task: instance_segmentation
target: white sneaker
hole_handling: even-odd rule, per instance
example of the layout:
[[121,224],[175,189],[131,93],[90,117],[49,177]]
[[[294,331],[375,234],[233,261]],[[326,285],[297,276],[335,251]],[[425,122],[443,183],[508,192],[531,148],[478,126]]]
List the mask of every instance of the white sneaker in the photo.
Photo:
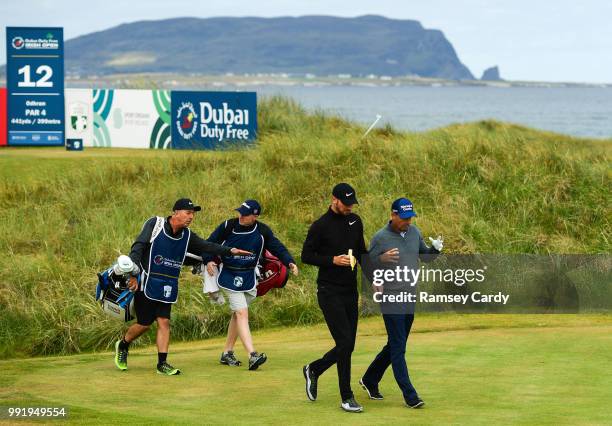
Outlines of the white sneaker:
[[342,401],[341,406],[342,409],[348,412],[361,412],[363,411],[363,407],[355,401],[354,397],[350,398]]

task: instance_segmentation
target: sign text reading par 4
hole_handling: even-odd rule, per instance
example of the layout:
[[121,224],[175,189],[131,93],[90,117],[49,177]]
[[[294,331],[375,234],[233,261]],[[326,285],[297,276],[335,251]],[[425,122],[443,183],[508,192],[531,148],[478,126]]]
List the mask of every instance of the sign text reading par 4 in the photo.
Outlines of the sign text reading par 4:
[[[233,125],[244,126],[249,126],[249,109],[233,109],[229,108],[227,103],[222,103],[222,108],[214,108],[209,102],[200,102],[200,115],[201,119],[200,126],[200,133],[202,138],[215,138],[220,141],[227,139],[230,140],[246,140],[250,137],[248,129],[237,129]],[[224,125],[224,127],[218,127],[218,125]]]

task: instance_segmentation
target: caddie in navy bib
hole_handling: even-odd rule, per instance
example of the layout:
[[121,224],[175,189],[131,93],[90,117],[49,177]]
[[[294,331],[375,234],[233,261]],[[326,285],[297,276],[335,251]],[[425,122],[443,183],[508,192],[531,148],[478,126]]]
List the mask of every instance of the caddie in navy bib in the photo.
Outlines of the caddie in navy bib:
[[252,252],[254,254],[249,255],[229,256],[223,257],[217,281],[218,286],[227,290],[238,292],[246,292],[251,290],[256,287],[257,282],[256,273],[256,268],[264,246],[264,239],[259,230],[257,223],[254,228],[247,232],[237,232],[234,230],[223,243],[223,245],[235,247]]
[[143,290],[146,297],[152,300],[168,303],[176,303],[178,295],[178,280],[180,273],[181,267],[184,261],[187,250],[189,240],[191,232],[187,227],[183,229],[180,237],[174,238],[168,235],[163,227],[152,243],[149,261],[149,268],[145,273],[144,286]]

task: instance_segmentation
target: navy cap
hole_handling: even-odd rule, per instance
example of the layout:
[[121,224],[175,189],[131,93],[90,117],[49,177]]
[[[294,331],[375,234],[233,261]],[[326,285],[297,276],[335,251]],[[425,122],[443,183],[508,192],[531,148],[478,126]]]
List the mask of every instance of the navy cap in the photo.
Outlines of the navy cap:
[[413,205],[411,201],[405,198],[399,198],[393,202],[392,207],[392,212],[397,214],[402,219],[407,219],[418,215],[414,211]]
[[261,213],[261,208],[259,203],[255,200],[250,199],[243,202],[239,208],[235,209],[237,211],[242,215],[244,216],[253,215],[260,215]]
[[356,196],[355,191],[352,186],[347,183],[339,183],[333,188],[332,193],[333,196],[338,199],[345,205],[349,205],[358,204]]
[[201,207],[194,204],[190,199],[186,198],[182,198],[178,200],[177,200],[174,205],[173,207],[173,211],[180,210],[187,210],[200,211]]

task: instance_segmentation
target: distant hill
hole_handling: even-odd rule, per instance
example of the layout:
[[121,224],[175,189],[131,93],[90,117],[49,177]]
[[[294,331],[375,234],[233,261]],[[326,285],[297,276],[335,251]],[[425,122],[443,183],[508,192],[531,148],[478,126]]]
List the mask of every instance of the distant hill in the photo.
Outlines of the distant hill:
[[370,15],[354,18],[319,16],[264,18],[180,18],[156,21],[143,21],[121,25],[107,30],[89,34],[67,41],[65,47],[67,73],[98,74],[145,72],[165,72],[215,74],[234,73],[283,73],[327,75],[334,74],[348,74],[362,76],[370,74],[394,76],[412,75],[450,79],[474,79],[472,73],[460,61],[453,47],[441,31],[426,29],[417,21],[388,19],[383,17]]

